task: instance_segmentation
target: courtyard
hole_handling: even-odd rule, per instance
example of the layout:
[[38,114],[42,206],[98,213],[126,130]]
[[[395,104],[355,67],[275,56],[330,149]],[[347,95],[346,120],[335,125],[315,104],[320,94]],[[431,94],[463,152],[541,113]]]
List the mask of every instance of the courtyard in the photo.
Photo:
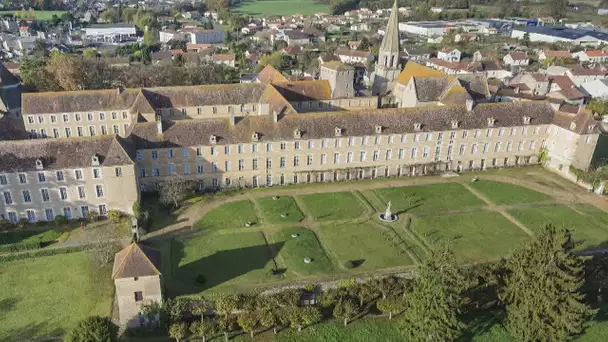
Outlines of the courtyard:
[[[508,255],[523,241],[530,238],[547,223],[571,231],[578,249],[604,248],[608,243],[608,214],[599,202],[581,188],[539,168],[484,172],[473,182],[473,175],[450,178],[435,177],[386,179],[355,182],[303,185],[240,191],[231,196],[196,204],[184,211],[192,216],[189,228],[170,238],[162,237],[174,227],[151,233],[151,242],[164,253],[163,272],[170,296],[237,291],[294,283],[304,284],[343,278],[405,272],[423,261],[439,243],[450,243],[459,261],[466,263],[494,261]],[[377,215],[385,210],[389,201],[399,219],[392,224],[378,221]]]

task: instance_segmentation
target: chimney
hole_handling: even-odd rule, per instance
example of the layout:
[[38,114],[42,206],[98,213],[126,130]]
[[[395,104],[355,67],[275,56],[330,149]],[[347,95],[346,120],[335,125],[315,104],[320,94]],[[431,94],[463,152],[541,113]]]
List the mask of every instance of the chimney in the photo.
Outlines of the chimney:
[[469,111],[469,112],[473,110],[475,103],[473,99],[466,99],[466,101],[465,103],[467,111]]
[[157,132],[158,134],[162,134],[163,133],[162,120],[160,115],[158,115],[156,116]]
[[273,113],[273,121],[274,123],[278,123],[278,115],[279,115],[278,111],[274,110]]
[[236,122],[234,112],[230,112],[229,114],[230,126],[235,126]]

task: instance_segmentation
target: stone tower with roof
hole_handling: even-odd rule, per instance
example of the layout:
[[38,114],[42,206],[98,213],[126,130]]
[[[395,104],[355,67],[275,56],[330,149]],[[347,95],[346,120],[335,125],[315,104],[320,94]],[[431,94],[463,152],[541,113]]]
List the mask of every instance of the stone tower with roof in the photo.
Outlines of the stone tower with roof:
[[118,305],[120,325],[123,327],[134,327],[139,326],[146,322],[141,310],[142,304],[153,302],[162,302],[160,274],[160,264],[161,256],[159,252],[141,244],[133,243],[115,255],[112,275],[112,279],[114,280]]
[[345,98],[350,98],[355,96],[354,87],[354,78],[355,68],[338,61],[333,61],[322,64],[320,68],[320,75],[319,79],[329,81],[332,94],[331,95],[332,99]]
[[397,78],[401,71],[401,68],[399,56],[400,52],[399,41],[399,35],[398,10],[397,1],[395,0],[391,13],[383,40],[379,50],[379,57],[375,64],[372,91],[373,94],[385,95],[392,87],[394,82]]

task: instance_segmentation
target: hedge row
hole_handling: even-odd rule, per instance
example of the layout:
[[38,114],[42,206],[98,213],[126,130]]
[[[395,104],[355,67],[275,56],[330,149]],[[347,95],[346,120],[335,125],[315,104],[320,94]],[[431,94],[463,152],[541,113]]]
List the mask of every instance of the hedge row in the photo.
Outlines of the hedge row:
[[7,262],[26,259],[38,257],[50,256],[54,255],[65,254],[83,251],[85,247],[79,246],[73,247],[50,249],[42,249],[35,251],[31,252],[27,252],[16,254],[12,254],[0,256],[0,262]]
[[24,242],[20,243],[17,243],[0,245],[0,253],[7,253],[12,252],[25,251],[35,249],[39,249],[43,246],[41,246],[41,242]]

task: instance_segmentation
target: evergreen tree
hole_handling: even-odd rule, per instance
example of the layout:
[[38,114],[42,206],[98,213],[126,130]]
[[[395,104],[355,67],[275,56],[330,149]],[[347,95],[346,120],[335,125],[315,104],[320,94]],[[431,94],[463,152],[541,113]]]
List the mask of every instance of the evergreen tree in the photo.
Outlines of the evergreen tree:
[[506,326],[514,338],[521,341],[565,341],[582,332],[584,323],[594,312],[583,302],[584,296],[580,290],[584,282],[583,261],[581,257],[573,253],[569,232],[565,230],[557,231],[554,226],[549,225],[534,239],[521,248],[514,252],[507,262],[508,273],[505,278],[505,285],[500,297],[506,304],[507,319]]
[[68,333],[64,339],[65,342],[99,341],[115,342],[119,341],[118,333],[119,329],[108,317],[90,316],[79,322],[77,326]]
[[440,247],[435,250],[430,258],[419,268],[417,277],[413,281],[412,288],[406,297],[406,305],[407,309],[404,314],[402,328],[408,341],[452,341],[459,336],[464,325],[459,317],[461,308],[464,300],[461,294],[466,286],[465,280],[455,261],[452,251],[446,247]]

